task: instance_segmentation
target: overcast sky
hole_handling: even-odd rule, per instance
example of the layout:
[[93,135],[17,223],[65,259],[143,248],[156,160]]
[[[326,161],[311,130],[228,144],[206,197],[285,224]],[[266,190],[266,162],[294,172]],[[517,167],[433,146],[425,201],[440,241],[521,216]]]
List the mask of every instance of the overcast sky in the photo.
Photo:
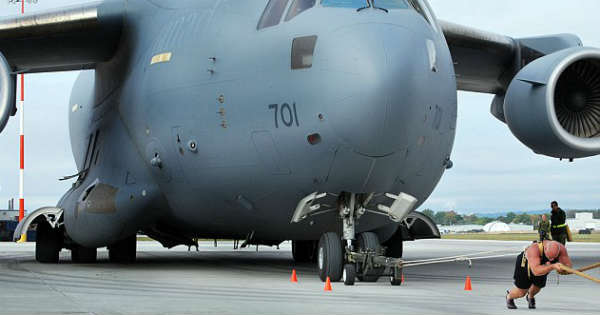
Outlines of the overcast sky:
[[[460,92],[458,100],[459,113],[456,142],[453,154],[454,168],[447,172],[431,197],[423,206],[438,210],[456,209],[461,212],[479,212],[513,210],[534,210],[547,208],[551,200],[557,199],[564,208],[600,208],[600,157],[577,160],[571,163],[536,155],[514,138],[507,127],[489,114],[491,95]],[[54,205],[72,182],[58,182],[58,178],[76,173],[70,147],[67,123],[70,91],[78,72],[26,75],[26,209],[35,209],[42,206]],[[600,47],[600,20],[596,17],[600,11],[600,0],[503,0],[493,1],[457,0],[430,0],[438,18],[516,37],[520,37],[568,32],[579,35],[587,46]],[[18,198],[18,119],[12,118],[0,138],[0,208],[5,208],[8,198]],[[26,7],[28,12],[88,1],[66,0],[38,0],[38,4]],[[8,4],[8,0],[0,0],[0,15],[12,15],[20,12],[17,6]]]

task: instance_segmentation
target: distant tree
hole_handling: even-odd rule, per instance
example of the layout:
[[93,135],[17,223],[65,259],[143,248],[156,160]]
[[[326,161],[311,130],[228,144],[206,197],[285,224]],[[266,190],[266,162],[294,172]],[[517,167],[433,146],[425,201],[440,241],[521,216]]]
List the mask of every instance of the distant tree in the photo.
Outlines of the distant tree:
[[426,209],[421,212],[428,217],[433,219],[435,215],[434,211],[430,209]]
[[446,225],[445,218],[446,215],[445,212],[441,211],[437,212],[436,212],[433,218],[436,223],[436,224],[445,225]]
[[497,217],[496,220],[499,221],[509,224],[512,221],[510,220],[505,216],[499,216],[501,217]]
[[475,215],[465,215],[464,217],[463,215],[463,220],[464,224],[477,224],[476,222],[479,218]]
[[516,213],[512,212],[508,212],[506,215],[506,220],[509,221],[504,223],[512,223],[515,219],[517,217]]
[[453,224],[465,224],[465,221],[463,216],[459,214],[456,214],[455,217],[455,223]]
[[462,216],[461,216],[457,213],[454,211],[446,211],[445,214],[444,218],[445,224],[449,225],[453,225],[459,223],[461,220],[462,222]]
[[525,213],[523,213],[516,216],[513,221],[514,223],[523,224],[530,224],[532,223],[532,219],[530,215]]
[[532,226],[537,226],[539,222],[541,219],[541,215],[533,215],[533,214],[529,216],[530,218],[529,224],[534,225]]
[[494,219],[485,217],[480,217],[482,218],[477,218],[477,220],[473,223],[479,225],[484,225],[493,221],[494,221]]

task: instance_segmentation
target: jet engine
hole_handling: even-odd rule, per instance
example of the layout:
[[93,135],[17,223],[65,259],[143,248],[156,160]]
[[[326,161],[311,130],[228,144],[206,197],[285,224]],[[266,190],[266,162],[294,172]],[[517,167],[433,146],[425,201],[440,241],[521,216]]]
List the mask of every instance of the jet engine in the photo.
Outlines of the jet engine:
[[504,99],[504,118],[512,133],[524,144],[537,153],[551,157],[572,159],[587,157],[600,154],[600,49],[576,47],[559,51],[537,59],[526,66],[518,73],[510,84]]
[[15,80],[15,75],[11,73],[11,69],[6,59],[2,53],[0,53],[0,133],[2,132],[6,125],[10,116],[14,115],[16,112],[15,90],[16,86]]

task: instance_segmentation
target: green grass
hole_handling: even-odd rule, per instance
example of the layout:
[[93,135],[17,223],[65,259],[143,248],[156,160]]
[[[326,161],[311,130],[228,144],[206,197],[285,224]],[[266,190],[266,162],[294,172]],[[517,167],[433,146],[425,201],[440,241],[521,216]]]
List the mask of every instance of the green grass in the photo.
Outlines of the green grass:
[[[490,240],[513,241],[533,241],[538,239],[538,233],[462,233],[460,234],[450,234],[442,235],[442,239],[455,239],[478,240]],[[573,234],[574,242],[600,242],[600,233],[593,234],[587,235]]]

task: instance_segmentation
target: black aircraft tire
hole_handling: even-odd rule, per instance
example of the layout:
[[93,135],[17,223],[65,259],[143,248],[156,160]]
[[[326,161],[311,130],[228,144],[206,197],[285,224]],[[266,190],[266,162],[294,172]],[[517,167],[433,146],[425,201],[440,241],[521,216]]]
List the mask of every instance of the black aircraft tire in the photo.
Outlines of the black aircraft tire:
[[355,284],[356,272],[356,268],[354,264],[347,264],[344,266],[343,275],[343,281],[345,285],[351,286]]
[[114,244],[108,247],[109,255],[109,261],[113,263],[125,264],[134,263],[136,259],[136,248],[137,238],[135,234]]
[[312,262],[316,258],[315,255],[316,251],[315,248],[316,242],[310,240],[306,241],[305,239],[301,241],[292,241],[292,251],[293,257],[295,262],[300,263]]
[[71,250],[71,254],[72,262],[75,263],[95,263],[97,260],[97,249],[95,248],[89,248],[77,245],[75,245]]
[[342,276],[343,262],[344,262],[342,250],[343,251],[341,240],[337,233],[329,232],[322,235],[319,242],[317,263],[319,271],[319,276],[322,281],[326,281],[328,276],[332,282],[336,282],[340,280]]
[[43,263],[59,263],[59,254],[62,248],[62,235],[60,231],[52,228],[48,223],[44,222],[38,224],[36,235],[36,240],[35,253],[36,261]]
[[[372,251],[379,251],[381,246],[378,237],[375,233],[371,232],[366,232],[358,234],[357,241],[359,249],[365,251],[367,250]],[[377,282],[379,278],[384,271],[386,267],[382,267],[374,269],[368,271],[367,275],[362,276],[362,270],[358,272],[357,278],[361,281],[366,282]]]

